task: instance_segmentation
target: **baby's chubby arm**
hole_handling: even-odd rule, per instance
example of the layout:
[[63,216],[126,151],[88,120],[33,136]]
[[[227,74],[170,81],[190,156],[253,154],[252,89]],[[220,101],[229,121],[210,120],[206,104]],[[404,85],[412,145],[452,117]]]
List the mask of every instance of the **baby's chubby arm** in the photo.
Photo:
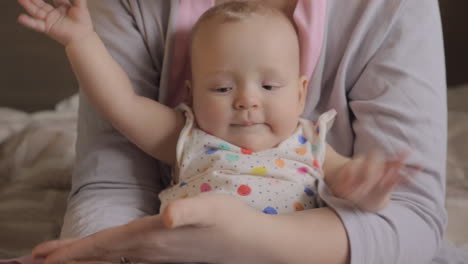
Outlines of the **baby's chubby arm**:
[[95,108],[109,120],[114,127],[145,152],[160,160],[169,164],[174,164],[177,138],[184,124],[184,118],[182,114],[153,100],[137,95],[134,91],[128,77],[117,62],[113,59],[98,36],[94,31],[85,0],[75,0],[71,5],[68,1],[56,0],[56,8],[40,0],[17,0],[26,10],[30,16],[22,14],[17,21],[27,27],[46,34],[65,46],[67,55],[81,88]]
[[327,144],[325,161],[323,167],[325,177],[324,179],[327,185],[336,196],[350,201],[362,209],[373,212],[383,209],[389,202],[391,193],[395,186],[400,183],[405,181],[406,178],[418,171],[414,170],[405,176],[401,173],[405,167],[404,163],[409,153],[399,154],[395,160],[387,160],[383,153],[375,151],[366,154],[366,155],[349,158],[343,156],[337,153],[332,147]]

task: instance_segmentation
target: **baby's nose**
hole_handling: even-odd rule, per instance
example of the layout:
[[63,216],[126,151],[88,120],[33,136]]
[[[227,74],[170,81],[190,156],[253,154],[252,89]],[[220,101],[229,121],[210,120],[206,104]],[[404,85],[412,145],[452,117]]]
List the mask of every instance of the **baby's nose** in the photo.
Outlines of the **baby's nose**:
[[257,99],[253,98],[249,98],[245,96],[237,99],[235,103],[235,108],[239,110],[244,110],[251,109],[251,108],[255,109],[259,107],[259,103]]

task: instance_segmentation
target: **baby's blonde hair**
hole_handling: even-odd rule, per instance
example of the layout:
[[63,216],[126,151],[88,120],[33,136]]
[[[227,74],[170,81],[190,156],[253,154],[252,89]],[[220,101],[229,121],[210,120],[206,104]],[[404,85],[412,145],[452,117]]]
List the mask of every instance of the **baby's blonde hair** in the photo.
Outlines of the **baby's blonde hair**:
[[207,10],[198,20],[194,26],[192,30],[192,35],[191,39],[193,39],[200,26],[204,23],[214,18],[219,18],[221,21],[221,23],[241,21],[241,20],[246,19],[254,15],[275,16],[283,19],[291,26],[294,31],[297,31],[294,25],[288,17],[281,11],[276,8],[263,4],[259,1],[236,0],[223,3],[215,6]]

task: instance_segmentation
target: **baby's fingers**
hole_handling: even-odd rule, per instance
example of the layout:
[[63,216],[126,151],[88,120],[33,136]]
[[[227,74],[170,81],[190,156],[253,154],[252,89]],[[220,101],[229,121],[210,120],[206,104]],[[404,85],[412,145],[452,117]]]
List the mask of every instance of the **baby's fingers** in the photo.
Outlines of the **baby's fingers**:
[[42,0],[18,0],[18,2],[27,12],[32,18],[41,20],[45,20],[47,16],[53,9],[55,8],[50,5]]
[[87,0],[75,0],[74,3],[74,5],[80,8],[87,8]]
[[44,21],[43,20],[35,19],[25,14],[21,14],[18,18],[18,22],[24,26],[39,32],[45,32],[46,30],[46,25]]
[[423,170],[422,166],[418,165],[405,165],[401,170],[403,177],[402,175],[401,183],[405,184],[411,182],[409,181],[416,176],[419,172],[423,171]]
[[392,191],[394,187],[403,181],[404,177],[400,172],[400,168],[396,167],[390,167],[390,168],[386,170],[386,172],[381,178],[379,182],[376,186],[375,190],[382,193],[387,193]]

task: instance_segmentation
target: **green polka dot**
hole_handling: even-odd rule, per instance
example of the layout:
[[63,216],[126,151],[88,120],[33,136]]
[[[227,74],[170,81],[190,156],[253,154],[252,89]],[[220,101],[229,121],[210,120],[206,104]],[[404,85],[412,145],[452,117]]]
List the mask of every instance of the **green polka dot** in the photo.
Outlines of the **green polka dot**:
[[219,149],[229,151],[230,149],[230,148],[229,144],[225,143],[221,143],[219,146]]
[[230,162],[234,162],[238,160],[239,158],[239,156],[230,154],[228,155],[226,155],[226,160]]
[[318,150],[318,146],[313,144],[311,144],[312,153],[313,152],[317,152]]

